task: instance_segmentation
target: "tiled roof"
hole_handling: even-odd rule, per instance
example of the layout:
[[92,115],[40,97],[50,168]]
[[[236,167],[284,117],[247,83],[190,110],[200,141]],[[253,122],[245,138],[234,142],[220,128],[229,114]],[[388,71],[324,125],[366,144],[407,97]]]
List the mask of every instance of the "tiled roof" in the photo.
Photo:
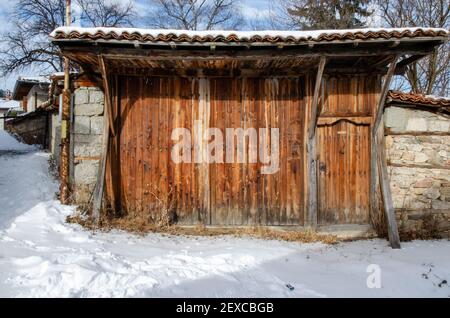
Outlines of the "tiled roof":
[[412,93],[407,93],[396,91],[389,91],[387,98],[387,102],[390,103],[395,102],[424,105],[434,107],[446,107],[444,108],[450,107],[450,97],[440,97],[420,94]]
[[228,43],[238,42],[253,43],[293,43],[312,42],[349,41],[381,39],[392,40],[405,38],[434,37],[448,37],[449,31],[444,29],[430,28],[363,29],[331,30],[301,31],[199,31],[177,30],[161,30],[129,28],[108,28],[104,27],[94,28],[70,27],[61,27],[54,30],[50,36],[56,40],[66,39],[81,40],[105,40],[128,41],[151,42],[182,42],[193,43],[198,42],[203,43],[207,42]]

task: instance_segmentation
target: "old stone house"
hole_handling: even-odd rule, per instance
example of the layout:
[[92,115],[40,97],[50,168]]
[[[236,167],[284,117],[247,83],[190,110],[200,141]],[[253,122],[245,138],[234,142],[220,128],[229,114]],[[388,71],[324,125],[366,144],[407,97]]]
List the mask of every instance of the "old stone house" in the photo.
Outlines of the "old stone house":
[[2,98],[1,100],[0,98],[0,130],[4,130],[5,122],[6,119],[4,117],[9,115],[7,114],[11,112],[11,110],[15,110],[19,111],[21,109],[20,107],[20,103],[16,101]]
[[16,100],[21,102],[22,109],[26,112],[31,112],[37,109],[43,103],[48,100],[48,91],[50,83],[50,79],[46,77],[19,77],[16,82],[12,94],[12,99]]

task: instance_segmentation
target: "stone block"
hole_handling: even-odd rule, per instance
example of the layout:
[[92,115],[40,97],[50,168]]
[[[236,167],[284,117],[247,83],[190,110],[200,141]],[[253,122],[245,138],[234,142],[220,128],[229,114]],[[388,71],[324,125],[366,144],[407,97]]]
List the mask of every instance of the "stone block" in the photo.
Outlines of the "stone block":
[[93,116],[95,117],[91,117],[91,134],[98,135],[99,135],[103,134],[103,130],[104,118],[103,116]]
[[427,120],[424,118],[410,118],[407,123],[406,130],[409,131],[420,131],[422,132],[427,131]]
[[74,101],[75,105],[78,105],[85,104],[89,103],[89,94],[87,89],[85,88],[78,88],[80,89],[76,89],[74,95]]
[[98,90],[90,90],[89,93],[89,103],[94,104],[104,104],[104,95],[102,91],[97,89]]
[[431,121],[431,119],[428,123],[428,131],[441,132],[449,132],[450,130],[450,121],[437,120]]
[[76,143],[74,146],[74,156],[79,157],[99,157],[101,154],[101,144],[97,144],[93,143],[94,144],[82,143]]
[[416,153],[414,161],[417,163],[424,163],[428,161],[429,159],[428,155],[424,153],[420,152],[421,153]]
[[77,116],[75,117],[74,128],[74,133],[77,134],[90,134],[90,118],[87,116]]
[[431,178],[427,178],[419,180],[418,181],[414,183],[414,187],[417,188],[429,188],[433,186],[434,180]]
[[74,108],[74,112],[75,116],[94,116],[101,115],[103,112],[104,107],[103,104],[94,103],[90,103],[88,104],[79,104],[81,105],[76,104]]
[[94,185],[86,185],[78,184],[80,185],[75,185],[73,193],[74,204],[88,204],[92,193],[94,189]]
[[432,208],[435,209],[450,209],[450,202],[443,201],[439,200],[433,200],[432,203]]
[[439,189],[435,188],[430,188],[425,191],[424,191],[423,195],[428,198],[433,200],[438,199],[441,195]]
[[78,185],[88,185],[95,184],[98,171],[99,160],[83,160],[74,165],[74,183]]
[[385,112],[385,125],[390,128],[394,131],[399,131],[403,130],[406,125],[408,118],[409,113],[406,110],[399,107],[388,107]]
[[401,159],[406,161],[411,162],[415,160],[415,154],[412,152],[404,152],[401,157]]
[[103,143],[102,142],[102,137],[101,135],[83,134],[75,134],[73,139],[75,144],[80,143],[99,144]]

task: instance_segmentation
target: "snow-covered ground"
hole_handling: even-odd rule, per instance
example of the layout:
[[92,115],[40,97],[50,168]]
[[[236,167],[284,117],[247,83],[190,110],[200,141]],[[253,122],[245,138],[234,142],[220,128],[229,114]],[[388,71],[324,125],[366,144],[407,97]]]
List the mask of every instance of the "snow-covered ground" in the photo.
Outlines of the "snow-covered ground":
[[[53,198],[58,186],[49,175],[47,166],[48,154],[13,141],[4,132],[0,132],[0,169],[0,296],[7,297],[23,296],[30,297],[226,297],[450,297],[450,284],[442,282],[450,279],[450,241],[418,241],[403,243],[402,250],[391,250],[384,240],[359,241],[334,245],[292,243],[245,238],[221,237],[183,237],[152,234],[143,237],[121,232],[92,233],[76,225],[65,223],[65,217],[74,211],[73,207],[63,206]],[[379,265],[382,288],[368,288],[366,281],[370,274],[366,270],[370,264]]]

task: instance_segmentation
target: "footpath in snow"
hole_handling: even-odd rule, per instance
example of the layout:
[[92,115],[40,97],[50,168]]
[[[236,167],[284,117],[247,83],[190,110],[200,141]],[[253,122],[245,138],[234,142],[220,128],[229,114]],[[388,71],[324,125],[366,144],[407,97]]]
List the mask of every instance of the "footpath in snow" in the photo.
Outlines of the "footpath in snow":
[[[449,281],[450,277],[450,244],[449,240],[404,242],[402,250],[392,250],[384,239],[342,243],[334,245],[289,243],[248,238],[218,237],[185,237],[154,234],[139,236],[117,231],[109,233],[92,233],[76,225],[65,223],[66,216],[74,212],[74,207],[64,206],[54,199],[58,186],[48,172],[48,154],[33,147],[21,144],[0,130],[0,296],[5,297],[256,297],[450,297]],[[368,268],[380,268],[381,288],[367,288]]]

